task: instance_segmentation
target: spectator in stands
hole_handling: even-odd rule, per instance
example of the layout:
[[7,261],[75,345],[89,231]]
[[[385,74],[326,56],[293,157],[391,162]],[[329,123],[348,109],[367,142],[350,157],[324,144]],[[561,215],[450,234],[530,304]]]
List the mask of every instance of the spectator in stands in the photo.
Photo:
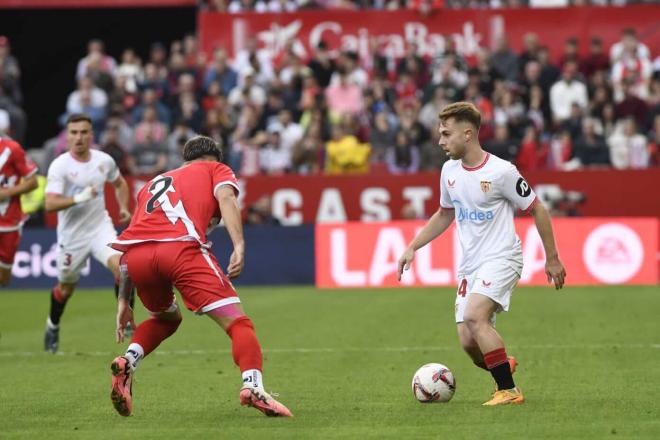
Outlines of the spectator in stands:
[[531,171],[545,168],[548,157],[548,149],[547,145],[539,140],[536,129],[532,124],[526,128],[525,135],[523,139],[518,153],[516,159],[516,165],[521,172],[526,171]]
[[134,108],[131,115],[131,119],[136,123],[143,119],[143,115],[146,109],[150,108],[154,108],[158,120],[164,124],[169,125],[171,120],[171,113],[168,107],[162,102],[158,98],[156,90],[149,87],[142,90],[141,103]]
[[575,164],[569,163],[570,159],[573,155],[572,151],[573,146],[569,130],[561,129],[553,134],[550,140],[548,154],[547,166],[549,169],[564,170],[569,170],[575,168]]
[[637,34],[635,28],[625,28],[622,32],[622,37],[620,41],[612,45],[610,49],[610,63],[613,65],[621,61],[625,58],[631,56],[634,58],[645,59],[650,59],[651,54],[648,47],[638,40]]
[[579,54],[579,46],[578,39],[574,37],[566,39],[564,47],[564,51],[559,60],[559,68],[563,70],[566,63],[571,62],[575,63],[579,68],[581,65],[581,60]]
[[577,64],[573,61],[567,61],[563,69],[562,78],[551,87],[550,94],[550,103],[553,118],[556,122],[560,123],[569,118],[572,104],[575,103],[580,106],[583,110],[587,108],[588,102],[587,88],[584,83],[580,82],[576,77],[577,73]]
[[415,173],[419,170],[420,160],[419,148],[412,143],[405,131],[400,130],[396,134],[394,146],[389,147],[386,156],[386,162],[388,167],[388,171],[393,174],[400,174]]
[[258,48],[258,42],[257,38],[252,36],[247,38],[245,44],[245,48],[241,50],[235,55],[233,68],[243,75],[250,69],[257,76],[253,79],[261,85],[265,85],[271,81],[275,76],[271,55],[268,51]]
[[596,133],[596,125],[598,121],[592,118],[585,118],[582,125],[582,134],[575,143],[574,154],[582,166],[588,167],[593,166],[610,166],[609,149],[605,141],[604,137]]
[[20,68],[17,60],[11,53],[10,40],[5,36],[0,35],[0,61],[2,65],[2,72],[3,77],[8,78],[16,82],[20,81],[21,73]]
[[[520,142],[510,136],[509,129],[505,123],[502,123],[495,126],[495,135],[493,139],[486,142],[484,146],[486,151],[487,151],[502,159],[509,161],[513,161],[517,156],[520,149]],[[530,141],[530,139],[526,137],[525,141]],[[536,144],[534,147],[534,152],[536,149]],[[527,129],[527,133],[531,130]]]
[[347,82],[356,86],[362,89],[368,87],[369,77],[366,71],[359,66],[357,53],[353,52],[343,52],[339,57],[337,63],[337,69],[331,79],[331,86],[339,84],[341,81],[342,72],[345,74]]
[[369,172],[369,160],[370,148],[369,144],[360,143],[354,135],[348,134],[344,128],[338,124],[333,127],[331,140],[326,143],[326,151],[325,170],[327,174],[362,174]]
[[127,159],[128,168],[132,175],[151,178],[166,170],[168,162],[168,152],[166,147],[163,143],[156,140],[150,126],[146,126],[142,139],[133,147]]
[[123,51],[121,58],[121,63],[117,69],[116,76],[125,78],[125,87],[127,92],[133,94],[137,92],[139,83],[143,77],[142,63],[140,59],[132,48],[128,48]]
[[619,103],[615,105],[615,115],[616,119],[624,119],[628,117],[633,117],[639,127],[644,127],[647,121],[647,114],[649,109],[645,101],[639,98],[634,92],[634,85],[632,81],[625,81],[622,86],[623,92],[623,98]]
[[653,73],[653,68],[649,58],[639,55],[639,51],[633,47],[625,45],[617,61],[613,64],[611,78],[614,91],[614,98],[617,103],[624,98],[624,86],[630,84],[632,93],[640,99],[644,99],[648,98],[649,86]]
[[311,124],[308,128],[303,138],[293,149],[292,156],[293,167],[296,172],[302,174],[316,174],[320,172],[324,147],[324,142],[322,136],[321,124]]
[[540,48],[538,37],[535,33],[531,32],[527,32],[523,37],[523,50],[520,55],[519,60],[519,65],[522,73],[529,62],[538,60],[538,52]]
[[229,66],[225,49],[219,48],[214,51],[214,62],[212,66],[208,68],[205,74],[203,84],[204,89],[207,90],[212,82],[217,81],[220,85],[223,94],[227,95],[238,85],[238,75],[234,69]]
[[124,120],[121,113],[111,113],[106,122],[105,130],[100,137],[100,144],[104,145],[110,141],[106,138],[108,130],[112,128],[116,130],[116,132],[114,141],[123,147],[128,151],[133,146],[134,140],[134,135],[132,127]]
[[304,129],[297,123],[292,120],[292,112],[286,109],[281,109],[276,120],[267,127],[269,132],[275,132],[280,134],[280,141],[282,149],[286,150],[291,154],[295,145],[302,140],[304,133]]
[[343,67],[338,69],[336,73],[339,79],[337,83],[333,83],[326,89],[325,94],[329,110],[337,114],[342,114],[347,113],[354,114],[358,113],[363,109],[362,92],[361,88],[354,83],[349,81],[348,73]]
[[656,166],[660,165],[660,113],[654,117],[652,127],[653,127],[649,135],[649,147],[650,165]]
[[279,175],[289,172],[292,166],[292,150],[285,149],[282,144],[282,134],[280,126],[275,126],[268,129],[267,143],[262,146],[259,155],[259,161],[262,172],[268,175]]
[[517,54],[509,47],[507,37],[503,35],[496,38],[495,49],[491,56],[491,64],[500,76],[511,82],[517,81],[520,70],[519,65],[519,60]]
[[7,132],[16,140],[21,143],[23,143],[25,138],[26,124],[26,115],[22,108],[19,107],[10,97],[5,95],[4,90],[1,86],[0,89],[0,109],[7,113],[9,117],[9,123],[10,127]]
[[247,103],[260,107],[263,106],[266,100],[266,94],[263,88],[255,82],[255,70],[250,66],[241,72],[241,80],[237,86],[231,91],[228,97],[228,103],[238,111]]
[[169,135],[166,141],[166,145],[168,153],[168,169],[173,169],[183,165],[183,159],[182,154],[184,145],[190,138],[194,137],[196,133],[188,126],[184,120],[179,120],[175,125],[173,130]]
[[91,78],[84,76],[78,80],[78,88],[70,94],[67,100],[66,108],[68,114],[81,113],[85,111],[85,107],[90,108],[98,109],[99,111],[104,110],[108,103],[108,97],[105,91],[95,86]]
[[248,208],[247,212],[246,223],[250,225],[274,225],[276,226],[281,224],[279,220],[273,216],[272,209],[271,198],[267,195],[263,195]]
[[173,113],[173,120],[184,120],[195,132],[200,132],[204,116],[201,107],[193,93],[188,92],[180,94],[178,100],[175,105]]
[[571,113],[568,119],[564,120],[561,125],[561,131],[567,131],[572,141],[574,141],[581,136],[582,132],[582,124],[584,116],[584,113],[581,107],[574,102],[571,106]]
[[144,69],[144,77],[138,84],[138,88],[141,92],[146,89],[153,89],[156,93],[157,99],[167,102],[169,95],[169,85],[165,78],[161,77],[159,73],[159,69],[157,65],[149,62]]
[[78,62],[76,77],[79,80],[88,75],[88,71],[90,63],[93,64],[95,70],[105,73],[113,78],[117,68],[116,60],[104,52],[104,43],[100,40],[94,39],[89,41],[88,46],[88,54]]
[[128,155],[126,146],[120,142],[120,137],[121,127],[118,123],[113,121],[112,123],[108,123],[102,137],[103,139],[101,150],[102,151],[110,155],[114,160],[122,175],[129,175],[130,171],[128,167],[128,161],[127,159]]
[[142,116],[142,120],[136,125],[134,133],[135,143],[138,144],[142,144],[147,143],[147,137],[149,137],[153,142],[160,143],[164,142],[168,134],[168,127],[157,118],[157,112],[154,106],[145,108]]
[[594,37],[591,39],[589,55],[583,60],[582,68],[581,70],[585,78],[589,80],[593,74],[599,71],[609,71],[610,67],[610,62],[609,58],[605,52],[603,46],[602,39],[598,37]]
[[389,112],[381,111],[375,115],[374,121],[374,125],[371,131],[369,140],[372,150],[370,159],[371,163],[384,163],[387,151],[390,148],[395,144],[396,130],[392,125]]
[[620,169],[635,168],[648,168],[650,159],[647,142],[647,139],[642,135],[638,133],[636,124],[634,118],[630,117],[621,122],[613,134],[608,140],[611,162],[614,168]]
[[539,84],[542,88],[546,96],[549,96],[550,89],[560,77],[560,70],[551,62],[549,49],[545,46],[541,46],[538,51],[537,59],[541,66],[541,72],[539,80]]
[[330,83],[330,81],[335,70],[335,65],[334,61],[330,56],[328,51],[326,42],[321,40],[315,49],[312,59],[309,61],[308,66],[311,70],[318,84],[322,88],[326,88]]

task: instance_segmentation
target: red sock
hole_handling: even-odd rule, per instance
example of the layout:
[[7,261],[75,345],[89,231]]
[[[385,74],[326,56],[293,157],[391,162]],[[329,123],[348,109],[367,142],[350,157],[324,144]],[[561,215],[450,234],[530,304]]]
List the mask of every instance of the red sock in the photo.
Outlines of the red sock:
[[508,358],[504,347],[503,347],[484,354],[484,360],[486,367],[490,370],[504,363],[508,362]]
[[67,302],[68,298],[64,298],[60,289],[59,285],[57,285],[52,289],[52,293],[54,300],[61,304],[65,304]]
[[144,350],[144,356],[148,355],[151,352],[163,341],[173,334],[174,334],[182,320],[172,321],[160,320],[154,317],[138,324],[131,342],[139,344]]
[[235,363],[242,372],[251,369],[255,369],[262,371],[263,360],[260,345],[257,338],[254,327],[250,319],[246,316],[241,316],[233,321],[226,330],[232,341],[232,355]]

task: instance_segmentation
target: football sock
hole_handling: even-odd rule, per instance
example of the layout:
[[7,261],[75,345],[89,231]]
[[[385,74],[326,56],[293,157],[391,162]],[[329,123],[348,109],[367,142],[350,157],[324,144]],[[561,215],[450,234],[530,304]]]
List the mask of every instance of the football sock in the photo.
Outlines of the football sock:
[[140,344],[132,342],[128,347],[125,356],[129,361],[134,369],[137,368],[139,362],[145,356],[143,347]]
[[174,334],[182,320],[172,321],[161,320],[153,317],[144,321],[137,326],[129,348],[134,344],[138,344],[143,350],[142,357],[146,356],[150,353],[164,340],[173,334]]
[[263,389],[263,383],[262,374],[260,370],[255,369],[251,369],[242,372],[242,377],[244,386],[249,386],[253,388],[258,388]]
[[[232,354],[234,361],[241,371],[246,373],[251,370],[257,370],[261,373],[263,361],[261,349],[251,320],[246,316],[241,316],[233,321],[227,328],[226,331],[232,341]],[[261,374],[259,373],[258,377],[260,385],[263,385],[261,379]]]
[[59,286],[55,286],[51,291],[51,304],[49,316],[49,327],[56,330],[59,326],[60,319],[64,311],[67,300],[63,297]]
[[[129,304],[132,310],[133,308],[134,310],[135,297],[136,293],[134,288],[131,292],[129,300]],[[115,296],[118,300],[119,289],[119,285],[115,282],[114,288]]]
[[500,348],[484,354],[484,360],[492,376],[497,384],[498,390],[502,390],[511,389],[515,387],[507,355],[504,348]]

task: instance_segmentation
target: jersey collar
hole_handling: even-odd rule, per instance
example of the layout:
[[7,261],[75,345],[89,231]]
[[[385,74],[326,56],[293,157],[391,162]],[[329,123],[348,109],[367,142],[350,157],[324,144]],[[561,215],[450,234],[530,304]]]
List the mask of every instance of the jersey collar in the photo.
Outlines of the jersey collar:
[[463,168],[467,171],[476,171],[484,167],[488,161],[490,156],[490,153],[486,152],[486,154],[481,164],[478,165],[474,167],[468,167],[463,164],[462,165]]

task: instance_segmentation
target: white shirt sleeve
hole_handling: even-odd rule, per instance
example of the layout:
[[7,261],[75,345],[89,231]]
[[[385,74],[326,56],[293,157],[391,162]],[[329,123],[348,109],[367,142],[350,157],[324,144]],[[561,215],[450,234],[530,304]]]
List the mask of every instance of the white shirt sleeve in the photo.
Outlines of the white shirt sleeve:
[[50,193],[62,195],[64,194],[65,180],[65,175],[63,169],[60,165],[62,161],[54,161],[50,166],[48,170],[47,177],[47,181],[45,191],[46,194]]
[[503,197],[513,203],[516,208],[526,211],[531,208],[537,197],[530,185],[528,183],[522,176],[514,165],[511,165],[504,173],[501,180],[500,190]]
[[106,161],[108,165],[108,170],[106,176],[106,180],[111,183],[117,180],[117,179],[120,175],[119,169],[118,168],[113,158],[107,155],[106,160]]
[[454,206],[452,202],[451,197],[448,191],[446,183],[446,176],[441,172],[440,185],[440,207],[443,209],[454,209]]

